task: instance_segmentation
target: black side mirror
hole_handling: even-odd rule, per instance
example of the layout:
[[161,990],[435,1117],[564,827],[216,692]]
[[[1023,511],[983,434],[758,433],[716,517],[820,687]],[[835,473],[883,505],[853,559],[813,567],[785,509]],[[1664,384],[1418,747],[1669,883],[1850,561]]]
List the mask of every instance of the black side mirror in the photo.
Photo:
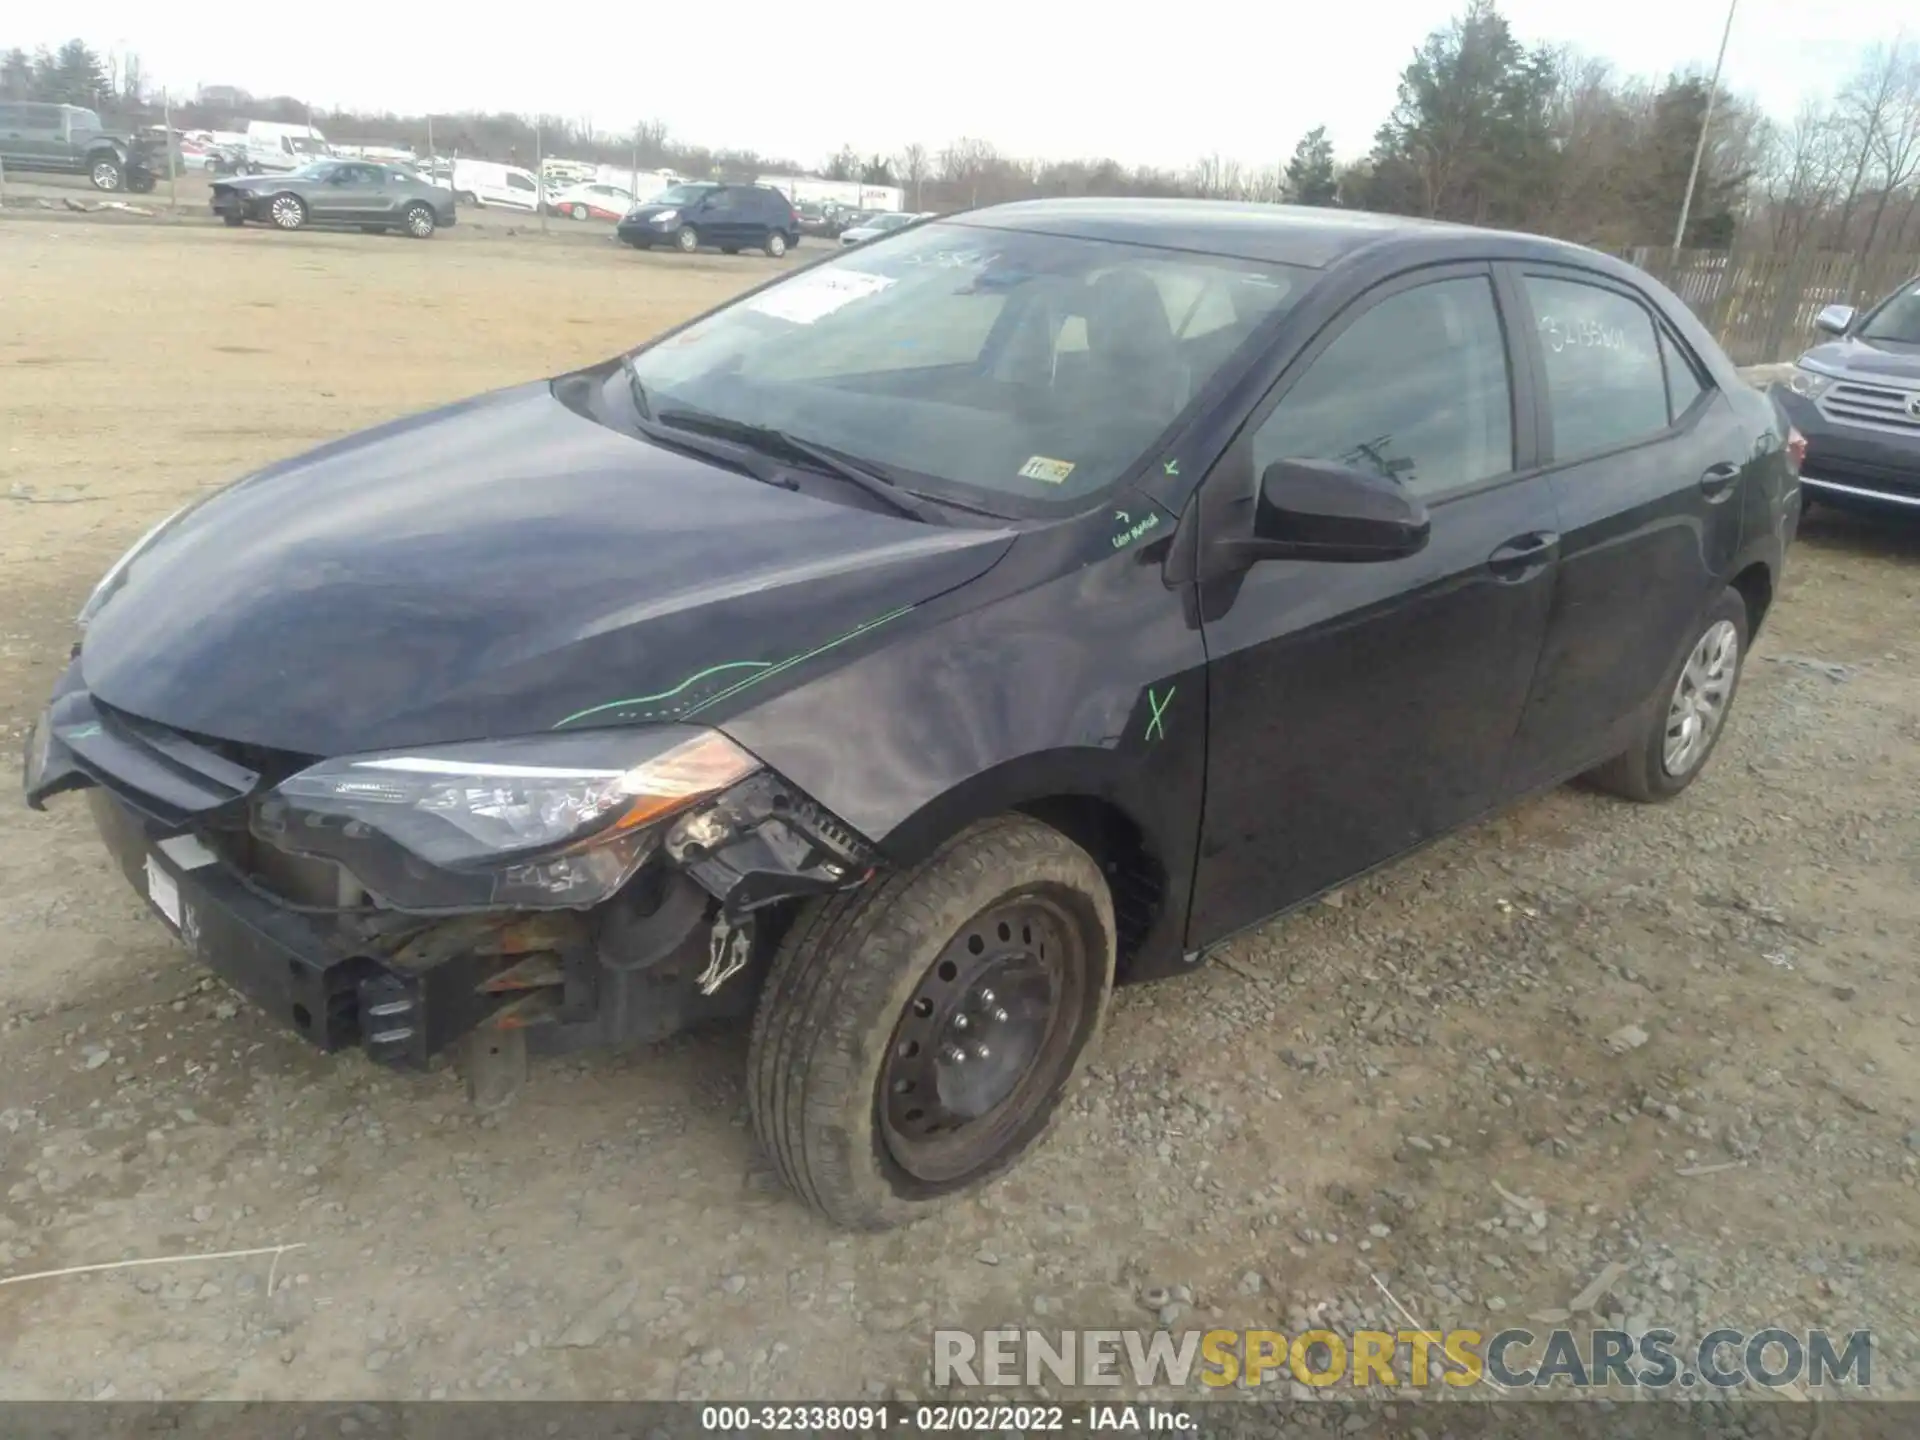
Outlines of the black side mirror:
[[1427,508],[1396,482],[1370,472],[1330,462],[1307,460],[1282,460],[1269,465],[1261,477],[1252,540],[1241,543],[1259,558],[1283,558],[1354,563],[1397,559],[1417,553],[1428,543],[1431,525]]

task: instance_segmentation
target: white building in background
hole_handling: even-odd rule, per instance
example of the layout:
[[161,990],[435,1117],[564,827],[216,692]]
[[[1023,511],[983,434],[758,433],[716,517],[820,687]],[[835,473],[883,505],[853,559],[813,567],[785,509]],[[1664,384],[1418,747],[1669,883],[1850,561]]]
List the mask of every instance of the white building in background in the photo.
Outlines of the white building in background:
[[900,187],[870,185],[859,182],[825,180],[806,177],[780,176],[760,176],[756,183],[781,191],[795,204],[836,204],[850,209],[874,211],[898,211],[904,209],[904,192]]

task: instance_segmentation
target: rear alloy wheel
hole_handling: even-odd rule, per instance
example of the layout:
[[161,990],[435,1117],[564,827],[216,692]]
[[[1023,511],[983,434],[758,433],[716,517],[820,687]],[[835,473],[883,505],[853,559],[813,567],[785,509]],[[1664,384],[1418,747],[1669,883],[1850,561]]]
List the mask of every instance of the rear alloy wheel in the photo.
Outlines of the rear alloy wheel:
[[125,170],[117,159],[103,156],[92,160],[89,170],[89,178],[96,189],[109,192],[119,192],[125,185]]
[[778,259],[782,257],[787,253],[788,245],[786,238],[782,233],[776,231],[771,234],[765,244],[765,251],[768,256]]
[[570,210],[571,218],[577,221],[586,221],[589,217],[589,211],[587,205],[575,203]]
[[683,226],[676,232],[675,243],[678,249],[684,253],[692,253],[698,249],[700,242],[698,234],[692,226]]
[[1749,624],[1745,602],[1737,590],[1725,590],[1667,675],[1657,703],[1649,708],[1638,739],[1629,749],[1592,773],[1592,779],[1605,790],[1642,803],[1666,800],[1682,792],[1701,772],[1724,730],[1725,720],[1734,700],[1749,639]]
[[817,1212],[845,1228],[871,1230],[911,1221],[999,1176],[1046,1133],[1104,1014],[1114,974],[1115,933],[1110,894],[1096,862],[1069,838],[1027,817],[1008,815],[972,826],[919,866],[807,907],[795,920],[773,961],[755,1020],[749,1054],[750,1103],[759,1140],[788,1184]]
[[307,206],[299,196],[288,192],[283,192],[274,196],[269,205],[269,216],[273,224],[280,229],[290,231],[302,228],[307,220]]
[[408,234],[418,239],[430,238],[435,232],[437,222],[431,207],[424,203],[416,202],[408,207],[405,213],[404,222]]

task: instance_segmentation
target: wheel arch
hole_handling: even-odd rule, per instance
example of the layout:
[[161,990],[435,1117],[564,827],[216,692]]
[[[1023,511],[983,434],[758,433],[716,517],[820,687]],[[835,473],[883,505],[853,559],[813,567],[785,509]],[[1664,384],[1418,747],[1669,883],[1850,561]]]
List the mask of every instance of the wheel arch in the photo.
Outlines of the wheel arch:
[[1020,813],[1063,833],[1091,855],[1108,882],[1115,915],[1118,978],[1125,980],[1150,956],[1164,957],[1153,973],[1169,968],[1167,953],[1176,961],[1184,922],[1185,879],[1176,884],[1178,846],[1146,797],[1135,792],[1116,756],[1106,751],[1079,749],[1028,755],[973,776],[924,805],[879,840],[879,848],[892,864],[906,866],[921,862],[970,825],[998,814]]
[[1765,560],[1755,560],[1737,572],[1728,583],[1739,594],[1745,603],[1747,612],[1749,641],[1759,633],[1762,623],[1770,609],[1774,594],[1773,570]]

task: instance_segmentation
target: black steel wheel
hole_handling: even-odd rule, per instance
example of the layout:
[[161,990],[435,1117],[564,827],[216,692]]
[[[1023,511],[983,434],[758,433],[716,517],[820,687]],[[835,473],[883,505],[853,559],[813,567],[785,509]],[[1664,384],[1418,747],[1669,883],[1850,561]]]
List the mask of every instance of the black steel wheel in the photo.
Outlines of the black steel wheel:
[[930,1185],[948,1184],[990,1163],[1016,1134],[1036,1095],[1056,1089],[1071,1065],[1073,1018],[1082,1007],[1086,968],[1082,935],[1065,909],[1049,896],[1031,893],[991,907],[962,927],[922,976],[895,1029],[879,1088],[882,1136],[890,1156],[913,1180]]
[[1096,861],[1066,836],[1028,817],[1009,814],[969,827],[920,865],[803,909],[784,937],[760,998],[749,1054],[751,1105],[760,1141],[789,1185],[818,1213],[846,1228],[873,1230],[907,1222],[1000,1176],[1045,1135],[1103,1017],[1112,985],[1115,945],[1111,897]]

